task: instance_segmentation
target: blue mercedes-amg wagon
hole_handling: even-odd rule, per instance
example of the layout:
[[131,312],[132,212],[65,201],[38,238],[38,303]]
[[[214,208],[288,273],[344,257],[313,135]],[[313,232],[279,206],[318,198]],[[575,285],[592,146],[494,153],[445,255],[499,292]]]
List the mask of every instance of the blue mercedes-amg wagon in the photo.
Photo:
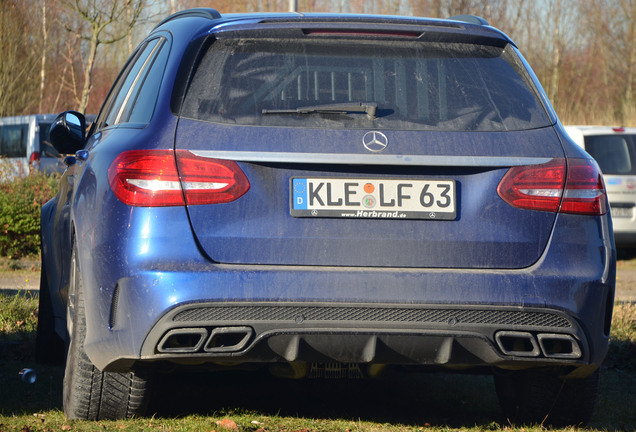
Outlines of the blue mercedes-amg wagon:
[[168,17],[149,34],[123,68],[94,123],[88,127],[82,113],[62,112],[50,129],[50,138],[67,163],[56,197],[41,209],[42,271],[38,356],[65,358],[64,409],[69,418],[119,418],[144,414],[153,383],[166,366],[263,367],[291,377],[323,377],[325,371],[341,370],[346,377],[370,378],[388,367],[466,369],[493,375],[504,414],[513,421],[582,424],[589,420],[597,396],[600,365],[607,351],[615,285],[615,251],[604,183],[597,164],[565,132],[538,81],[512,40],[480,18],[465,15],[446,20],[383,16],[312,14],[257,14],[223,15],[212,9],[192,9]]

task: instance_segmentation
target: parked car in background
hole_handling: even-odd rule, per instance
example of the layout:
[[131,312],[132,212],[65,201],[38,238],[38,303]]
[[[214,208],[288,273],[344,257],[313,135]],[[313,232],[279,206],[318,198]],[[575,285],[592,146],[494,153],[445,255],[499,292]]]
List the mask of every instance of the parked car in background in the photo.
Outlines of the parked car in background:
[[604,176],[612,217],[615,242],[618,248],[636,248],[636,128],[601,126],[565,126],[566,131],[575,142],[593,156],[598,163]]
[[23,175],[28,175],[31,169],[37,169],[48,173],[55,172],[63,172],[65,167],[58,152],[51,144],[48,137],[49,129],[57,115],[51,114],[38,114],[0,118],[0,161],[3,165],[2,173],[11,177]]
[[51,129],[51,141],[69,165],[60,180],[58,195],[41,209],[42,271],[37,353],[65,352],[64,409],[68,418],[118,418],[144,414],[154,380],[172,367],[195,368],[203,373],[231,368],[264,368],[294,378],[362,378],[376,375],[385,367],[492,373],[505,416],[512,421],[579,425],[589,421],[598,394],[599,367],[607,353],[615,286],[615,249],[605,187],[597,163],[567,136],[539,83],[512,40],[479,17],[458,17],[446,20],[405,17],[315,14],[223,14],[211,9],[193,9],[168,17],[151,32],[126,63],[88,134],[82,113],[62,112]]

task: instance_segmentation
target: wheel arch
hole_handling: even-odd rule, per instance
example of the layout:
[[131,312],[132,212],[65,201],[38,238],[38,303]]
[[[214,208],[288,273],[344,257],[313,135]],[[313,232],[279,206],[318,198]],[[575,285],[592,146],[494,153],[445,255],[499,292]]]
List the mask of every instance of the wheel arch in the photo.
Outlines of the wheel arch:
[[55,331],[62,340],[68,341],[68,336],[66,328],[66,301],[68,280],[64,281],[64,276],[65,272],[63,266],[62,254],[56,243],[56,235],[53,231],[55,224],[55,217],[57,206],[57,196],[43,205],[41,210],[40,231],[41,271],[44,273],[49,292],[54,320]]

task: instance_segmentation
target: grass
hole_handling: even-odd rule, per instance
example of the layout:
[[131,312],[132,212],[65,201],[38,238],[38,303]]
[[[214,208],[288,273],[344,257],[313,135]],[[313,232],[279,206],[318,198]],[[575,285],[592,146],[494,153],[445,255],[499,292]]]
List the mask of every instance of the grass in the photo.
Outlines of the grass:
[[636,343],[636,302],[625,302],[621,303],[618,303],[614,310],[611,332],[611,337],[614,342]]
[[32,335],[35,333],[37,325],[37,318],[38,296],[26,291],[18,291],[12,295],[0,295],[0,333],[0,342],[6,342],[30,340]]
[[14,259],[0,259],[0,273],[11,274],[15,272],[26,272],[31,273],[35,271],[39,272],[40,268],[40,260],[39,256],[29,256],[29,257]]
[[[34,364],[33,345],[37,320],[37,296],[25,291],[0,294],[0,432],[73,431],[197,431],[282,432],[363,431],[367,432],[442,431],[473,432],[489,430],[535,432],[546,430],[541,427],[512,427],[501,417],[491,377],[440,373],[423,374],[396,372],[374,381],[346,381],[276,380],[263,373],[212,373],[176,372],[168,374],[156,386],[151,407],[152,417],[120,421],[68,421],[61,411],[63,368]],[[596,414],[590,427],[585,431],[636,431],[636,303],[617,303],[615,308],[610,351],[603,369],[602,387]],[[26,384],[20,381],[18,374],[22,368],[34,368],[39,375],[36,384]],[[580,429],[568,428],[561,431],[575,431]]]

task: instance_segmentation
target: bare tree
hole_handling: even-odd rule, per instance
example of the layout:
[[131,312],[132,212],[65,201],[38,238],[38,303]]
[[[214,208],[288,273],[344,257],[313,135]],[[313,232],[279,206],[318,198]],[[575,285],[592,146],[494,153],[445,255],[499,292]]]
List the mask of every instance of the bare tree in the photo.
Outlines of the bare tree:
[[0,0],[0,116],[6,116],[26,113],[36,107],[38,94],[36,81],[39,57],[27,36],[32,29],[29,13],[29,4],[16,0]]
[[[245,12],[259,10],[258,5],[253,4],[255,0],[163,0],[169,3],[166,14],[171,14],[180,10],[197,7],[205,7],[217,9],[220,13],[232,13]],[[285,3],[285,7],[288,7],[287,3]],[[281,9],[282,11],[287,9]]]
[[42,15],[42,42],[41,57],[40,80],[40,90],[39,97],[38,112],[42,112],[42,106],[44,98],[44,92],[46,81],[46,65],[48,36],[47,19],[47,0],[42,0],[42,7],[41,11]]
[[[384,13],[443,18],[460,14],[480,15],[512,37],[536,72],[564,122],[636,125],[636,0],[545,0],[539,1],[511,0],[297,0],[300,12]],[[76,108],[86,112],[95,112],[131,51],[147,34],[150,27],[172,12],[192,7],[214,7],[223,14],[234,12],[288,11],[289,0],[141,0],[0,0],[0,116]]]
[[548,32],[549,36],[552,41],[552,49],[551,62],[549,66],[550,74],[548,92],[548,96],[555,104],[559,88],[559,73],[561,65],[561,56],[565,44],[562,35],[561,23],[560,18],[563,13],[562,0],[551,0],[550,4],[551,28]]
[[620,12],[623,41],[622,43],[625,63],[624,78],[624,89],[622,93],[622,97],[620,109],[621,124],[624,124],[634,116],[634,86],[636,79],[636,0],[621,0],[619,5]]
[[79,111],[84,112],[88,104],[92,86],[93,71],[99,46],[113,44],[127,37],[138,21],[146,2],[145,0],[63,0],[64,4],[72,14],[80,18],[82,26],[69,22],[64,23],[66,30],[88,44],[83,69],[82,91],[77,102]]

